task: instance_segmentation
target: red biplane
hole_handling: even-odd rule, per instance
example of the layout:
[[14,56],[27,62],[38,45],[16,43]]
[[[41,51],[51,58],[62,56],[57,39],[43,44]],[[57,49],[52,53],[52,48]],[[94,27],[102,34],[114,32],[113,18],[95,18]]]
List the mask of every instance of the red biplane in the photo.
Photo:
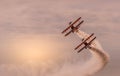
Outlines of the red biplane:
[[71,33],[77,30],[77,28],[78,30],[80,26],[84,21],[83,20],[80,22],[75,26],[73,25],[76,24],[81,18],[80,16],[78,19],[73,22],[69,22],[69,26],[63,31],[62,30],[62,34],[66,32],[67,30],[72,29],[67,33],[64,35],[67,36]]
[[[78,52],[78,53],[84,49],[91,48],[91,46],[90,46],[92,42],[97,38],[92,36],[95,34],[93,32],[90,36],[85,39],[86,38],[83,39],[81,44],[80,44],[74,49],[77,50],[80,46],[84,45]],[[65,34],[65,36],[67,36],[71,33],[73,32],[73,33],[78,30],[80,26],[84,21],[83,20],[80,22],[75,26],[74,26],[81,18],[80,16],[79,18],[72,23],[73,22],[70,22],[68,27],[63,31],[62,30],[62,34],[66,32],[67,30],[72,29],[70,31]],[[92,37],[93,37],[93,38],[92,39]]]
[[[84,45],[78,52],[78,53],[82,51],[84,49],[90,48],[89,49],[91,48],[90,44],[91,46],[92,42],[97,38],[92,36],[95,34],[93,32],[90,36],[85,39],[83,39],[81,44],[78,45],[75,49],[75,50],[79,48],[80,46]],[[93,38],[92,39],[92,37],[93,37]]]

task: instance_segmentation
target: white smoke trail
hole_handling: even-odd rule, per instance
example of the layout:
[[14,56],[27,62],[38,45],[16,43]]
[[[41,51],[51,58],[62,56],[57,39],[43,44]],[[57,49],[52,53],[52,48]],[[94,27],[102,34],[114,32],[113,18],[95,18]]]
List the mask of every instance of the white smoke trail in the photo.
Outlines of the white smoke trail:
[[[83,67],[83,70],[86,71],[86,75],[91,75],[97,72],[103,68],[107,63],[109,59],[109,55],[103,50],[100,44],[100,43],[96,40],[95,39],[91,45],[91,49],[88,50],[91,52],[92,56],[89,61],[86,62]],[[82,31],[78,30],[77,32],[76,30],[76,33],[79,37],[83,39],[84,38],[86,38],[90,35]]]

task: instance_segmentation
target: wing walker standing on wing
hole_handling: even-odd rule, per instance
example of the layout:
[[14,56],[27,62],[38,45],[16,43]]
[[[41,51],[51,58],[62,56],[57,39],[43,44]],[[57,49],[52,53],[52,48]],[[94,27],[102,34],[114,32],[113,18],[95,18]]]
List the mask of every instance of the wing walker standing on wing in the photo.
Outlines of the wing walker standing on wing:
[[[78,31],[79,28],[79,29],[81,24],[84,22],[84,20],[80,21],[81,17],[80,17],[73,22],[70,22],[69,25],[66,29],[62,31],[62,34],[64,34],[66,31],[68,31],[69,29],[71,30],[65,34],[65,36],[68,36],[70,33],[74,33],[75,31]],[[90,45],[91,45],[91,43],[96,39],[96,37],[93,37],[94,33],[91,34],[89,37],[86,38],[87,38],[82,40],[82,43],[80,44],[74,49],[77,50],[80,46],[85,45],[81,49],[77,51],[78,53],[81,52],[83,49],[87,49],[88,48],[90,49],[91,47]],[[73,25],[77,24],[76,26]],[[80,21],[80,22],[79,21]],[[78,22],[79,22],[79,23]],[[78,24],[77,23],[78,23]],[[93,37],[93,38],[92,38]]]

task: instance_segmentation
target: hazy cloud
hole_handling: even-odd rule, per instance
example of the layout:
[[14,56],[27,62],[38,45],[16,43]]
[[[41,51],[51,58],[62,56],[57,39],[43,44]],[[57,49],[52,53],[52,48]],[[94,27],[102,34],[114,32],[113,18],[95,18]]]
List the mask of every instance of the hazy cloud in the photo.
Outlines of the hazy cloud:
[[[65,45],[62,48],[67,47],[68,44],[72,47],[68,49],[67,50],[69,50],[73,48],[78,44],[75,43],[80,43],[76,40],[81,40],[71,37],[74,35],[72,35],[65,40],[60,36],[61,32],[64,28],[68,26],[69,21],[70,21],[74,20],[80,16],[81,16],[84,21],[85,19],[85,21],[81,27],[81,30],[83,30],[89,33],[95,32],[96,35],[100,41],[103,45],[104,48],[110,53],[111,57],[111,62],[109,66],[112,67],[119,64],[119,58],[118,58],[120,51],[119,46],[120,32],[119,27],[120,29],[119,23],[120,25],[120,16],[119,12],[120,12],[119,4],[119,0],[112,1],[114,0],[90,0],[92,1],[86,0],[62,0],[58,1],[54,0],[28,0],[9,0],[11,1],[5,0],[1,0],[0,3],[0,42],[3,44],[0,44],[0,61],[1,63],[5,63],[9,62],[10,59],[5,59],[10,57],[12,56],[8,53],[11,52],[7,47],[12,48],[9,46],[13,43],[10,41],[14,39],[18,39],[22,38],[20,36],[26,37],[30,35],[36,35],[41,37],[41,40],[45,38],[43,36],[45,33],[47,37],[53,39],[53,41],[56,40],[56,44],[60,43],[62,44],[57,46],[61,46],[65,43],[62,43],[66,41]],[[5,73],[1,70],[5,69],[6,65],[5,66],[1,65],[0,75],[4,75]],[[110,70],[110,72],[115,73],[118,69],[108,67],[107,70],[110,69],[114,69],[114,71]],[[15,70],[16,66],[14,64],[13,69]],[[76,57],[75,55],[71,55],[69,56]],[[12,73],[16,76],[18,74]],[[73,44],[69,43],[73,41]],[[67,48],[63,49],[64,50],[66,50],[66,49]],[[71,38],[73,39],[68,39]]]

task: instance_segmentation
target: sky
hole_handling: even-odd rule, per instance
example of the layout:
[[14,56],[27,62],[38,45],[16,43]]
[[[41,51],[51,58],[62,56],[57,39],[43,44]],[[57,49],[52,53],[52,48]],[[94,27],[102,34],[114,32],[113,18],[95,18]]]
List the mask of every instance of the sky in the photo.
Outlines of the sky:
[[[120,25],[119,27],[120,21],[120,13],[119,15],[120,9],[119,0],[1,0],[0,3],[0,43],[1,41],[0,48],[0,75],[4,76],[8,76],[4,73],[7,72],[9,73],[9,69],[13,70],[11,76],[15,76],[18,74],[22,74],[17,76],[22,76],[26,75],[30,76],[28,72],[29,68],[33,75],[38,73],[39,72],[36,73],[36,66],[40,68],[37,68],[38,72],[41,67],[42,71],[41,75],[45,73],[47,68],[47,74],[49,70],[50,74],[52,68],[59,70],[65,66],[66,68],[66,65],[72,65],[71,69],[72,68],[75,68],[78,63],[82,64],[83,63],[87,60],[89,56],[89,52],[84,51],[80,54],[75,54],[77,53],[73,52],[73,48],[80,43],[80,40],[76,35],[72,34],[66,38],[61,34],[61,31],[67,27],[69,22],[81,16],[84,21],[80,29],[90,34],[94,32],[97,38],[100,42],[104,49],[104,50],[110,54],[110,61],[106,67],[103,70],[93,76],[119,76],[120,64],[119,56],[120,52],[119,44],[120,34]],[[25,70],[23,71],[27,74],[21,73],[20,69]],[[33,65],[35,69],[33,73]],[[17,69],[19,71],[13,71]],[[47,65],[52,65],[50,66]],[[53,69],[52,72],[54,71]]]

